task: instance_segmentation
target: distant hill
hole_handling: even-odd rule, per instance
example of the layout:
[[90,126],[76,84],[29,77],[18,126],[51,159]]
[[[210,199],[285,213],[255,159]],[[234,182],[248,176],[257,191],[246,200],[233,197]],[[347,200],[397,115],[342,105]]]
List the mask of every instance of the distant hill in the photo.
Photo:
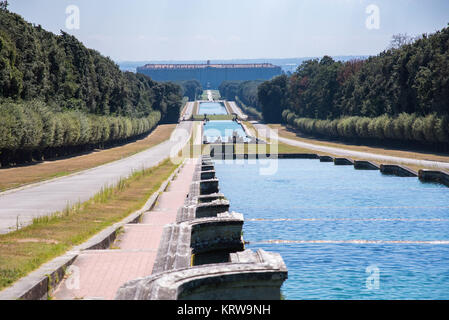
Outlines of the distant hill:
[[[297,67],[305,61],[312,59],[318,58],[320,57],[303,57],[299,58],[289,58],[245,59],[212,60],[211,61],[212,64],[236,64],[259,63],[270,63],[281,67],[284,72],[292,72],[296,71]],[[121,61],[117,62],[121,70],[124,71],[136,72],[137,67],[144,66],[142,65],[149,64],[157,63],[164,64],[192,64],[205,63],[205,60],[149,60],[147,61]],[[337,61],[345,62],[350,60],[359,59],[366,59],[370,56],[336,56],[332,58]]]
[[0,166],[5,166],[71,154],[103,146],[110,143],[123,142],[149,132],[161,121],[168,122],[177,122],[182,101],[181,89],[178,85],[170,83],[158,83],[143,75],[120,71],[119,67],[111,60],[94,50],[87,48],[73,36],[66,33],[56,35],[26,21],[21,16],[0,7]]

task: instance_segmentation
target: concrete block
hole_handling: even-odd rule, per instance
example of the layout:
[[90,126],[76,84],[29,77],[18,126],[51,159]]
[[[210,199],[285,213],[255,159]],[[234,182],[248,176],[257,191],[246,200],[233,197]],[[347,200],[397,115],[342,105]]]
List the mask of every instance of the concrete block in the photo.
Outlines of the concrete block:
[[384,174],[393,175],[401,177],[416,177],[419,175],[415,171],[405,166],[400,165],[382,164],[380,167],[380,171]]
[[217,193],[213,194],[205,195],[197,197],[197,203],[206,203],[217,200],[224,200],[225,198],[223,194],[221,193]]
[[449,187],[449,173],[445,171],[433,170],[420,170],[419,173],[419,179],[424,182],[434,182],[439,183],[445,185]]
[[319,156],[320,163],[321,162],[334,162],[334,157],[328,156]]
[[215,178],[216,179],[203,180],[199,181],[200,193],[200,195],[206,195],[216,193],[220,192],[219,191],[219,180]]
[[195,214],[195,218],[197,218],[216,217],[218,214],[228,212],[230,207],[230,202],[227,200],[215,200],[211,202],[198,204],[196,207]]
[[344,158],[335,158],[334,160],[334,164],[337,165],[343,166],[350,165],[354,165],[354,161],[352,159]]
[[280,288],[288,276],[287,269],[280,255],[276,253],[270,253],[260,250],[255,254],[251,252],[235,255],[231,254],[233,260],[228,263],[206,265],[154,274],[149,277],[133,280],[123,285],[118,291],[116,296],[116,300],[273,300],[280,299]]
[[372,162],[368,161],[354,161],[354,168],[358,170],[380,170],[380,166]]
[[201,167],[201,171],[212,171],[214,170],[214,166],[212,165],[202,165]]
[[212,170],[208,171],[202,171],[200,174],[200,180],[207,180],[216,178],[216,174],[215,170]]
[[[213,218],[194,219],[180,223],[167,225],[164,229],[153,270],[153,274],[169,270],[191,266],[190,265],[193,254],[202,254],[220,251],[229,253],[243,250],[244,244],[242,239],[243,215],[236,213],[225,213]],[[191,213],[189,207],[187,213]]]

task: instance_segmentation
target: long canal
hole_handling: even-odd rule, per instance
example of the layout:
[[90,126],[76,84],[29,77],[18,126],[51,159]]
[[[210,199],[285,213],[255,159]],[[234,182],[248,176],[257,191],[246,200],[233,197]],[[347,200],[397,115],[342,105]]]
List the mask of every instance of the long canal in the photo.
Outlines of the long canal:
[[403,178],[382,175],[377,171],[359,171],[350,166],[339,167],[314,160],[277,160],[277,172],[270,176],[260,175],[261,163],[217,162],[215,166],[220,182],[221,191],[230,199],[231,211],[245,213],[244,240],[250,242],[249,248],[256,247],[280,253],[289,268],[289,278],[282,288],[286,299],[449,299],[449,195],[445,186],[429,183],[421,183],[417,178]]

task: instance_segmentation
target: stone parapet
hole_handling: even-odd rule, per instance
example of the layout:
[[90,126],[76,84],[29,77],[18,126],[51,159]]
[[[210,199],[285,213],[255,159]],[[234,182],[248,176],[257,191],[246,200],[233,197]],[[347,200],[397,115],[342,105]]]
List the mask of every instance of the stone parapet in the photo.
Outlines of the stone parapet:
[[334,160],[334,164],[337,165],[342,165],[340,166],[349,165],[354,165],[354,161],[352,159],[344,158],[335,158]]
[[210,253],[216,251],[229,253],[243,250],[244,245],[242,237],[243,217],[241,214],[233,213],[224,213],[215,218],[210,218],[196,219],[180,223],[167,225],[164,229],[153,270],[153,274],[169,270],[191,267],[195,255]]
[[380,166],[375,163],[368,161],[363,161],[357,160],[355,161],[354,162],[354,168],[358,170],[380,170]]
[[417,177],[418,175],[415,171],[405,166],[400,165],[382,164],[380,167],[380,171],[384,174],[393,175],[401,177]]
[[117,292],[116,299],[123,300],[163,300],[194,299],[204,300],[241,299],[280,299],[280,289],[287,276],[287,269],[280,255],[260,250],[256,252],[249,250],[244,251],[243,231],[244,215],[237,213],[229,213],[230,202],[219,191],[218,183],[212,162],[209,157],[203,157],[196,169],[185,204],[179,209],[176,223],[165,226],[152,272],[152,276],[131,281],[122,286]]
[[149,277],[134,280],[127,283],[119,289],[116,296],[116,300],[252,300],[256,299],[265,300],[281,299],[280,288],[288,276],[287,269],[280,255],[276,253],[271,253],[260,250],[256,252],[247,250],[236,254],[231,254],[231,261],[227,263],[205,265],[157,273]]
[[419,173],[419,178],[421,181],[428,182],[434,182],[443,184],[449,187],[449,173],[445,171],[431,170],[420,170]]

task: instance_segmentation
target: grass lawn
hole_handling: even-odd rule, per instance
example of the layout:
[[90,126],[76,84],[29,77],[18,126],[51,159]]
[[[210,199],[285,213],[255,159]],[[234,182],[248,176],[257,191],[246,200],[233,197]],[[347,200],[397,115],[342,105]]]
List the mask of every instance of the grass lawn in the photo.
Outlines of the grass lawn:
[[167,160],[156,167],[137,172],[128,178],[120,181],[116,187],[105,188],[88,201],[47,217],[37,218],[31,225],[5,235],[0,235],[0,290],[11,285],[19,279],[52,259],[65,253],[73,247],[82,243],[102,230],[120,221],[132,213],[142,208],[151,195],[157,191],[161,185],[174,171],[178,166]]
[[[449,157],[441,156],[437,155],[395,150],[372,147],[361,146],[330,142],[310,138],[298,137],[295,132],[290,131],[284,126],[271,124],[270,127],[278,130],[278,134],[283,137],[313,144],[339,148],[363,152],[409,158],[416,159],[442,161],[449,162]],[[331,153],[318,152],[314,150],[294,146],[279,142],[278,145],[278,153],[301,153],[327,155],[334,157],[342,157]],[[417,172],[422,169],[433,169],[431,168],[401,163],[402,162],[374,161],[370,160],[370,161],[379,165],[382,164],[389,164],[404,165],[416,171]],[[244,123],[252,135],[257,136],[255,127],[249,122],[244,122]],[[356,157],[350,157],[354,160],[365,160],[367,159]],[[267,141],[272,143],[275,141]]]
[[0,169],[0,191],[3,191],[29,184],[64,176],[88,169],[114,161],[127,157],[152,147],[163,142],[169,138],[176,126],[174,123],[169,125],[159,125],[150,135],[143,139],[121,146],[104,150],[99,150],[83,155],[63,159],[47,161],[30,165],[11,168],[4,168]]
[[445,162],[449,162],[449,155],[416,151],[404,150],[391,149],[374,146],[374,147],[353,144],[342,142],[333,142],[304,136],[282,125],[276,124],[270,124],[269,126],[274,129],[277,129],[279,136],[303,142],[332,147],[336,147],[344,149],[385,155],[399,157],[409,158],[421,160],[428,160]]

